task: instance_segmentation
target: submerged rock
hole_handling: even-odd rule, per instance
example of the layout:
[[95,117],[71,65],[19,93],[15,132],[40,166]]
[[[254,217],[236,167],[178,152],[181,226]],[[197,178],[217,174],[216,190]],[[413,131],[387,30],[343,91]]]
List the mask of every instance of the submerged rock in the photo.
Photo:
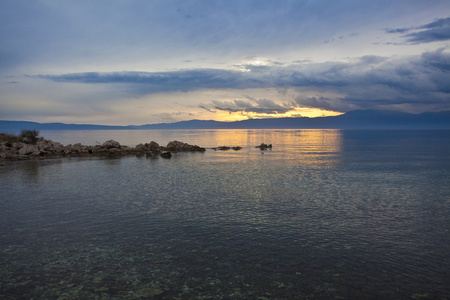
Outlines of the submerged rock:
[[141,298],[152,298],[157,295],[161,294],[163,291],[157,288],[151,287],[146,287],[148,288],[143,288],[136,292],[136,295]]

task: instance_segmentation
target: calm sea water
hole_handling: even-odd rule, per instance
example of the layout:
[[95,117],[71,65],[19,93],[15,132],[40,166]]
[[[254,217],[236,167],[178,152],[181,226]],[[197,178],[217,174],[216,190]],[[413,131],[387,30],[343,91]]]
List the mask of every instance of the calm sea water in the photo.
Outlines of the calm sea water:
[[[209,149],[204,153],[177,153],[170,159],[137,158],[133,156],[115,159],[93,158],[74,158],[39,161],[7,162],[0,169],[0,299],[351,299],[450,299],[450,131],[351,131],[329,130],[202,130],[150,131],[41,131],[44,137],[67,144],[79,142],[92,145],[112,139],[131,146],[153,140],[163,145],[173,139],[205,147],[226,146],[243,146],[241,151],[216,151]],[[262,151],[254,147],[262,142],[274,144],[272,150]]]

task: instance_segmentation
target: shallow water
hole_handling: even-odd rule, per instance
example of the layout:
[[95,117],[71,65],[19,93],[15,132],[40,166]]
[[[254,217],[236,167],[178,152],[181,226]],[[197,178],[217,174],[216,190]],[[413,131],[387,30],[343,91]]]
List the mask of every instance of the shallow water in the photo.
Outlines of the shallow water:
[[[74,158],[39,161],[9,162],[0,167],[0,299],[137,299],[429,299],[450,298],[450,233],[450,131],[351,131],[329,130],[152,130],[146,131],[86,131],[42,132],[44,137],[65,143],[96,144],[111,138],[130,146],[154,140],[162,145],[173,139],[206,147],[240,145],[242,150],[216,151],[209,149],[204,153],[177,153],[170,159],[137,158],[133,156],[116,159]],[[262,143],[273,143],[273,150],[262,151],[254,147]]]

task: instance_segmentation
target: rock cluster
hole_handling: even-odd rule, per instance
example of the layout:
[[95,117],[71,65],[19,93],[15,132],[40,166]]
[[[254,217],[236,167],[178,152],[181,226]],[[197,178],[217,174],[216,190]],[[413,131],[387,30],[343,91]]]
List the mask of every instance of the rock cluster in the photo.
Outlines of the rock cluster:
[[88,156],[109,156],[140,155],[146,155],[152,157],[162,156],[163,157],[171,157],[171,152],[194,151],[205,151],[205,148],[177,141],[170,141],[166,147],[161,146],[157,143],[153,141],[149,143],[139,144],[135,148],[122,145],[118,142],[113,140],[108,140],[101,145],[91,146],[83,145],[79,143],[75,144],[70,144],[65,146],[60,143],[40,138],[34,145],[25,140],[12,142],[10,141],[0,141],[0,160],[20,160],[37,159],[67,157]]

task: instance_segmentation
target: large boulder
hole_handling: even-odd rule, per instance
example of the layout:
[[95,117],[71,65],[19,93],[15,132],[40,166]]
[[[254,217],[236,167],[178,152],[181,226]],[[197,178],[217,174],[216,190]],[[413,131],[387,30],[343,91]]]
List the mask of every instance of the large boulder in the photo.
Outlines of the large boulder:
[[52,141],[50,140],[39,140],[36,145],[40,151],[44,152],[59,153],[63,151],[64,150],[64,146],[61,143]]
[[166,149],[168,151],[173,151],[177,152],[184,151],[205,151],[205,148],[200,147],[196,145],[189,145],[189,144],[178,141],[172,141],[167,144]]
[[151,143],[139,144],[135,147],[135,149],[136,151],[141,152],[147,152],[145,153],[152,152],[157,153],[161,151],[161,148],[159,144],[153,141],[149,142]]
[[151,142],[147,144],[147,142],[145,145],[150,151],[155,152],[159,152],[161,149],[160,145],[157,143],[153,141],[151,141]]
[[37,146],[35,145],[28,144],[24,144],[24,146],[18,150],[18,154],[21,155],[29,155],[33,153],[39,153],[39,150]]
[[119,148],[120,150],[121,146],[120,143],[116,141],[112,140],[109,140],[102,144],[102,147],[108,149],[115,148]]

